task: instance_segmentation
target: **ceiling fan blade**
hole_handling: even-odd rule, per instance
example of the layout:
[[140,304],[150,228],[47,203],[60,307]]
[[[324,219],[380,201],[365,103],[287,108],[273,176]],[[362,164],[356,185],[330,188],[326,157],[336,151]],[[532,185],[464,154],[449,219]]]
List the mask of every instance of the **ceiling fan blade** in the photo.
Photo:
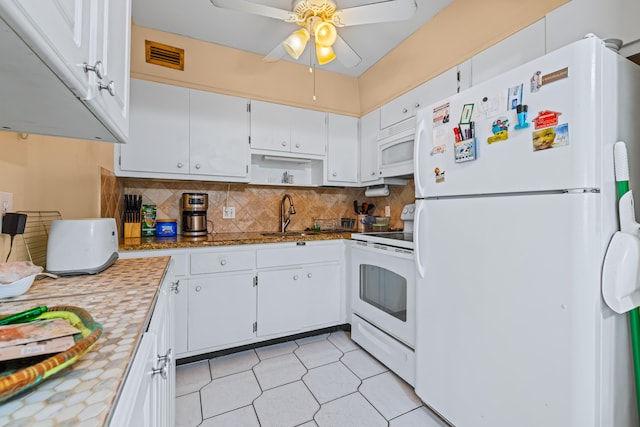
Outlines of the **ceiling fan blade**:
[[391,0],[387,1],[338,10],[333,14],[333,23],[337,26],[351,26],[376,23],[406,20],[410,18],[414,15],[417,8],[415,0]]
[[283,20],[289,22],[296,22],[298,18],[294,12],[276,8],[251,2],[246,0],[210,0],[213,5],[217,7],[239,11],[276,19]]
[[275,62],[279,60],[286,55],[286,51],[285,50],[282,42],[279,42],[263,59],[264,62],[271,63]]
[[357,66],[362,60],[358,54],[345,42],[343,38],[338,35],[337,39],[333,46],[334,51],[339,62],[343,64],[347,68],[351,68]]

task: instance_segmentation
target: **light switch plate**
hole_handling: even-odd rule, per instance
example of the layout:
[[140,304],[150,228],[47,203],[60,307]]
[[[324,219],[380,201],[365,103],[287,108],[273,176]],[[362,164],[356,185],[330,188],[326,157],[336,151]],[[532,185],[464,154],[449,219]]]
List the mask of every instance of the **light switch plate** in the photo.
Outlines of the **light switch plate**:
[[223,208],[223,219],[234,219],[235,217],[235,207],[230,207],[226,206],[224,207]]
[[385,206],[385,215],[386,217],[390,217],[391,213],[390,208],[390,206]]

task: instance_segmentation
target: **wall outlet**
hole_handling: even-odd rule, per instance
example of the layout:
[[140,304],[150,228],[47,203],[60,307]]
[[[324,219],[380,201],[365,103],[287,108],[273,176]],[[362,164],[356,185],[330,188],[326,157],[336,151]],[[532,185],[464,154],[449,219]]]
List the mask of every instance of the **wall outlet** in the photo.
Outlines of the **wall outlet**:
[[225,206],[227,207],[223,207],[223,219],[234,219],[235,217],[235,207],[231,207]]
[[390,217],[391,215],[390,206],[385,206],[385,215],[386,217]]
[[13,211],[13,193],[0,192],[0,230],[2,226],[2,218],[5,213]]

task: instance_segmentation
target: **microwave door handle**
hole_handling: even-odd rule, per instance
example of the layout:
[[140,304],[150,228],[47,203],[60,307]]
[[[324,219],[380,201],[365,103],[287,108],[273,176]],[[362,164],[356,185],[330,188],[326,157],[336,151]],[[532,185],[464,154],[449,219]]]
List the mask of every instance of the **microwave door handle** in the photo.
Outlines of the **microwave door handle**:
[[422,264],[422,260],[420,248],[421,237],[420,233],[421,215],[422,211],[424,208],[424,202],[420,202],[422,203],[417,203],[417,207],[414,218],[416,219],[414,223],[414,250],[415,262],[417,269],[419,275],[421,279],[425,279],[425,270]]
[[414,177],[415,189],[416,195],[420,197],[424,197],[424,187],[422,186],[421,175],[420,149],[422,137],[425,129],[425,119],[420,119],[417,129],[414,144]]

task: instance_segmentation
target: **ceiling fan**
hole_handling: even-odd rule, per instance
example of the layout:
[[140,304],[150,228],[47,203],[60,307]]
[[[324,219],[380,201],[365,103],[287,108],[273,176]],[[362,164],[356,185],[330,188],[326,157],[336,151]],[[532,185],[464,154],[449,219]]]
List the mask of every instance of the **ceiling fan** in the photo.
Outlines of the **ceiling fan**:
[[336,27],[342,27],[405,20],[413,16],[417,8],[415,0],[388,0],[375,3],[342,9],[337,9],[336,2],[332,0],[293,0],[291,11],[251,2],[247,0],[210,0],[214,6],[254,14],[297,24],[300,28],[292,32],[283,42],[278,44],[267,56],[268,59],[279,59],[286,51],[293,59],[298,59],[304,50],[310,38],[314,38],[315,51],[318,64],[323,65],[332,61],[337,58],[345,67],[350,68],[359,64],[362,60],[355,51],[338,35]]

